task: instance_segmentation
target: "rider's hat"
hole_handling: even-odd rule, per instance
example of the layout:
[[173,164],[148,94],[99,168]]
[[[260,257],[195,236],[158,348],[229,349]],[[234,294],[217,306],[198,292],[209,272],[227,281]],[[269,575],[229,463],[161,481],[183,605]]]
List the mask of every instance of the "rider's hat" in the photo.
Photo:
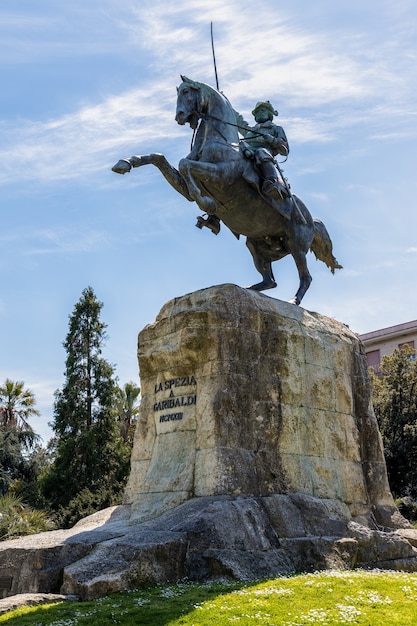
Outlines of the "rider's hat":
[[269,100],[264,102],[258,102],[252,112],[252,115],[255,116],[257,112],[260,108],[264,108],[268,110],[269,113],[273,116],[277,116],[278,115],[278,111],[274,109]]

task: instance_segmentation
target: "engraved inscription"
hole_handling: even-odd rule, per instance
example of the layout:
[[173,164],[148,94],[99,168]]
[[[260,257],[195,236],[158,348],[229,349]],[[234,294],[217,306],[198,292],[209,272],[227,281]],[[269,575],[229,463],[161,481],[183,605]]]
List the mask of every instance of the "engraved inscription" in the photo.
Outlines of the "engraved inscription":
[[171,421],[181,420],[183,417],[183,413],[181,412],[179,413],[174,413],[160,416],[159,421],[161,423]]
[[197,395],[193,394],[194,395],[172,397],[155,403],[153,408],[154,412],[181,407],[189,406],[196,403]]
[[196,386],[196,381],[194,376],[185,376],[183,377],[179,377],[163,381],[155,385],[155,394],[160,392],[164,390],[168,390],[170,391],[174,388],[188,386]]
[[[193,375],[188,375],[169,379],[156,383],[154,387],[154,392],[156,397],[153,407],[154,413],[164,411],[164,414],[159,416],[159,423],[182,420],[184,413],[179,409],[183,409],[195,405],[197,401],[197,396],[196,389],[197,381]],[[167,391],[169,396],[160,398],[159,395],[163,391],[162,396],[166,396]],[[194,389],[186,389],[191,387]]]

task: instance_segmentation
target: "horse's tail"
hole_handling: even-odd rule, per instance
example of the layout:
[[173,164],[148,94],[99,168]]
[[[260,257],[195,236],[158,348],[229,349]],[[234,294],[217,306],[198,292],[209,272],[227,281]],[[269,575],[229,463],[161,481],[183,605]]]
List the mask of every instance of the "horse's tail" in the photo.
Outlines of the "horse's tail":
[[342,267],[334,256],[333,253],[333,246],[328,232],[325,226],[321,220],[314,218],[313,220],[314,230],[314,234],[312,243],[310,249],[315,255],[317,259],[325,263],[334,275],[335,269],[342,269]]

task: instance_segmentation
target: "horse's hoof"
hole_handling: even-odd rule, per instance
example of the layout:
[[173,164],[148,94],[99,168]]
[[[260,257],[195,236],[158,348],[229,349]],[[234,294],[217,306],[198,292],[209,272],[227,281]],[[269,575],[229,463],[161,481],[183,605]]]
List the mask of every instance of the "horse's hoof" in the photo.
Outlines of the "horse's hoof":
[[123,159],[121,159],[112,167],[112,171],[119,174],[124,174],[131,171],[131,165],[128,160]]
[[246,288],[248,289],[256,291],[262,291],[275,288],[278,284],[274,281],[269,282],[263,281]]

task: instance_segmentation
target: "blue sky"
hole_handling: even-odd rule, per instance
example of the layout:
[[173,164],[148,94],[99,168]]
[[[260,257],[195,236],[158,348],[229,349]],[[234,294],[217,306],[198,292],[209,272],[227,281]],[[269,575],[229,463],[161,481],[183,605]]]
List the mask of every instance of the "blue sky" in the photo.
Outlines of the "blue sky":
[[[121,177],[110,170],[120,157],[162,151],[173,165],[189,152],[192,131],[175,123],[176,90],[181,74],[215,85],[209,30],[213,21],[220,88],[248,121],[255,102],[268,98],[280,112],[278,119],[287,133],[291,151],[284,170],[293,190],[326,225],[333,239],[335,255],[345,268],[334,276],[310,254],[309,265],[313,280],[302,307],[335,318],[361,333],[417,318],[416,262],[417,258],[416,164],[417,148],[417,6],[414,1],[294,0],[290,2],[233,0],[123,0],[23,1],[0,6],[0,204],[2,217],[0,235],[0,379],[22,380],[35,393],[42,416],[31,423],[46,441],[53,412],[53,391],[62,386],[66,355],[62,345],[68,329],[68,319],[84,288],[91,285],[103,303],[102,320],[109,326],[104,355],[114,366],[121,383],[138,379],[136,350],[137,332],[153,320],[166,300],[213,284],[234,283],[244,287],[259,279],[243,240],[238,242],[224,227],[218,237],[194,227],[199,210],[173,190],[154,167],[143,167]],[[278,287],[266,295],[288,301],[295,293],[298,279],[291,257],[273,265]]]

